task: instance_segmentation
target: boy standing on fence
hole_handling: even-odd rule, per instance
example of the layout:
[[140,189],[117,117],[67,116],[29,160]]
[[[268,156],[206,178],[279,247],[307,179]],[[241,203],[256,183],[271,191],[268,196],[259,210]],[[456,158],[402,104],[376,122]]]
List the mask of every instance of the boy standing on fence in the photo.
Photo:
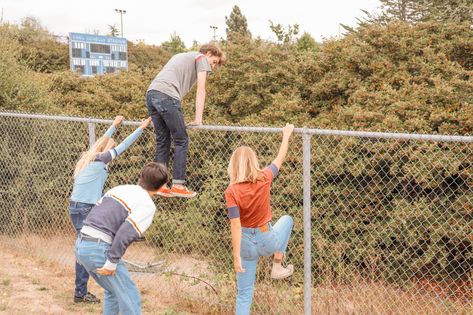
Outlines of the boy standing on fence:
[[85,221],[75,245],[76,258],[104,290],[104,314],[141,314],[141,302],[139,292],[121,258],[130,244],[142,236],[146,229],[151,225],[156,208],[152,198],[168,180],[167,170],[164,165],[152,162],[144,167],[137,185],[121,185],[110,189],[90,212]]
[[155,161],[167,165],[170,157],[171,136],[174,142],[174,156],[172,186],[170,190],[165,184],[157,194],[164,197],[183,197],[187,198],[194,197],[197,193],[187,189],[185,185],[186,165],[188,150],[188,138],[181,105],[182,100],[197,81],[196,106],[195,121],[190,124],[198,126],[202,124],[206,92],[205,87],[207,76],[216,66],[224,62],[224,54],[214,42],[202,46],[198,52],[181,53],[173,56],[158,74],[149,86],[146,98],[148,112],[152,118],[156,134],[156,150]]

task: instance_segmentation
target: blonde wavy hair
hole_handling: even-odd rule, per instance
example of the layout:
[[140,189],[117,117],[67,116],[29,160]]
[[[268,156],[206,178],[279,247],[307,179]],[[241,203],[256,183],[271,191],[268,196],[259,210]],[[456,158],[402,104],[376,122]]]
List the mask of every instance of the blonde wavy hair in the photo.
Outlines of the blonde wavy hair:
[[263,171],[260,167],[257,157],[255,153],[250,147],[246,146],[241,146],[236,149],[231,156],[227,171],[230,178],[230,185],[245,182],[255,182],[263,179]]
[[114,147],[115,141],[111,137],[103,136],[97,140],[91,148],[87,151],[83,152],[79,160],[76,165],[74,173],[74,178],[88,165],[96,158],[97,154],[101,153]]

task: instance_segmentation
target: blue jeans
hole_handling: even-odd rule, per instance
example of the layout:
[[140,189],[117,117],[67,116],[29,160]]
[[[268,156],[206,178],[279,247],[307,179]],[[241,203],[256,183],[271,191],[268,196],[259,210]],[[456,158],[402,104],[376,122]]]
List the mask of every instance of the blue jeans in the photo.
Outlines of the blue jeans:
[[147,94],[147,106],[148,112],[152,119],[155,129],[157,145],[156,146],[155,161],[168,166],[170,157],[171,135],[174,141],[173,183],[181,184],[185,183],[186,164],[188,151],[188,145],[189,141],[180,101],[169,96],[161,92],[154,90],[150,90]]
[[104,294],[103,315],[115,315],[119,313],[122,315],[134,315],[141,314],[141,301],[139,292],[136,286],[132,280],[125,265],[120,261],[117,265],[115,274],[111,276],[103,276],[95,273],[96,269],[103,266],[107,258],[107,254],[111,245],[102,241],[90,241],[79,238],[76,241],[75,250],[76,258],[85,268],[100,286],[104,287]]
[[[83,225],[84,220],[94,205],[94,204],[83,203],[79,202],[70,201],[69,213],[71,221],[76,231],[77,237]],[[89,277],[88,273],[83,266],[76,262],[75,265],[75,271],[76,275],[75,284],[75,290],[74,295],[77,297],[83,297],[87,292],[87,284]]]
[[269,225],[269,230],[266,232],[262,232],[257,228],[248,228],[242,227],[242,236],[240,252],[242,266],[245,272],[241,273],[237,273],[237,286],[236,309],[236,315],[245,315],[250,314],[250,310],[253,297],[255,279],[258,260],[260,256],[269,256],[277,252],[285,253],[293,226],[293,220],[290,216],[286,215],[278,220],[274,226]]

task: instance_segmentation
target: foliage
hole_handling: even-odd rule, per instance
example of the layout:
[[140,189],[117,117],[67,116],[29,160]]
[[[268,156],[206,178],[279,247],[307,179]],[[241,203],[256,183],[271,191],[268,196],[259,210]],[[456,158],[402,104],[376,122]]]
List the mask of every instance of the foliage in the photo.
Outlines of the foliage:
[[279,24],[274,24],[273,21],[269,20],[270,26],[271,31],[275,34],[279,42],[283,43],[284,44],[292,43],[295,39],[295,38],[299,33],[299,24],[289,25],[285,28],[282,24],[278,23]]
[[117,37],[119,35],[119,31],[115,24],[114,25],[110,25],[109,23],[108,28],[109,26],[109,32],[108,36]]
[[[286,30],[281,26],[283,45],[258,39],[222,42],[228,63],[209,76],[204,120],[206,124],[230,124],[280,126],[289,120],[296,125],[317,128],[448,134],[473,134],[473,36],[470,23],[418,22],[413,25],[398,21],[385,24],[367,24],[341,39],[317,43],[307,33],[294,42],[294,29]],[[412,278],[431,277],[443,280],[463,278],[471,271],[472,247],[467,231],[471,231],[471,150],[466,146],[410,141],[401,142],[331,137],[313,137],[312,209],[314,253],[314,278],[318,281],[331,280],[346,282],[359,275],[369,279],[382,279],[404,285]],[[57,64],[46,62],[47,58],[26,58],[25,48],[43,41],[45,56],[68,49],[65,44],[56,43],[40,28],[3,25],[0,29],[0,107],[4,109],[105,117],[109,118],[119,113],[132,120],[146,117],[145,94],[148,85],[173,52],[161,47],[129,43],[129,72],[83,79],[67,70],[67,58]],[[280,138],[274,135],[207,134],[203,132],[189,132],[192,140],[189,157],[190,182],[200,191],[200,197],[183,205],[174,200],[160,203],[160,216],[165,219],[154,223],[149,231],[154,244],[162,250],[175,251],[179,240],[179,251],[209,255],[218,270],[229,269],[217,255],[230,255],[228,229],[222,192],[227,183],[225,169],[232,149],[244,142],[254,147],[263,163],[270,162]],[[68,192],[47,182],[52,178],[59,187],[68,187],[74,159],[83,146],[83,136],[67,129],[67,156],[61,165],[68,170],[59,173],[61,166],[47,157],[63,154],[39,139],[47,127],[34,129],[35,138],[30,144],[21,140],[28,131],[23,128],[2,138],[1,165],[14,165],[1,170],[2,178],[8,178],[13,186],[66,200]],[[290,253],[299,253],[303,234],[300,215],[302,194],[300,187],[302,161],[300,139],[293,141],[287,167],[274,189],[273,205],[276,218],[287,212],[297,218]],[[135,178],[142,164],[153,157],[153,135],[147,135],[142,145],[131,148],[128,158],[117,160],[111,168],[110,186]],[[32,196],[12,194],[7,203],[24,210],[31,202]],[[195,93],[189,93],[183,104],[186,120],[193,120]],[[46,201],[35,195],[39,201],[34,213],[45,219],[52,217]],[[47,133],[49,143],[61,143],[64,134]],[[298,268],[302,268],[302,257],[290,256]],[[23,212],[10,223],[21,227]],[[27,185],[22,179],[29,173],[37,174]],[[21,144],[18,152],[7,151],[16,143]],[[25,167],[20,167],[11,156],[18,156]]]
[[170,35],[170,40],[162,43],[162,46],[173,54],[184,52],[186,49],[185,45],[183,41],[180,37],[180,36],[175,33],[177,32],[174,32],[174,33]]
[[225,22],[227,26],[226,31],[228,41],[231,41],[242,38],[251,38],[251,34],[248,28],[247,21],[246,17],[242,13],[239,7],[237,5],[233,6],[233,7],[229,17],[225,16]]

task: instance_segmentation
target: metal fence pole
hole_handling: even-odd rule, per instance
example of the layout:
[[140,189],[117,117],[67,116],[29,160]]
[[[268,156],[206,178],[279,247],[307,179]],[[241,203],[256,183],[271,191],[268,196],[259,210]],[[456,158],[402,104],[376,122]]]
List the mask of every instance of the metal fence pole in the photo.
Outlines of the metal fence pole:
[[304,238],[304,315],[311,315],[311,307],[312,301],[311,297],[312,293],[311,274],[311,193],[310,189],[311,149],[311,135],[308,133],[305,127],[302,134],[303,144],[303,216]]
[[91,122],[88,123],[89,139],[89,147],[90,149],[95,142],[95,124]]

